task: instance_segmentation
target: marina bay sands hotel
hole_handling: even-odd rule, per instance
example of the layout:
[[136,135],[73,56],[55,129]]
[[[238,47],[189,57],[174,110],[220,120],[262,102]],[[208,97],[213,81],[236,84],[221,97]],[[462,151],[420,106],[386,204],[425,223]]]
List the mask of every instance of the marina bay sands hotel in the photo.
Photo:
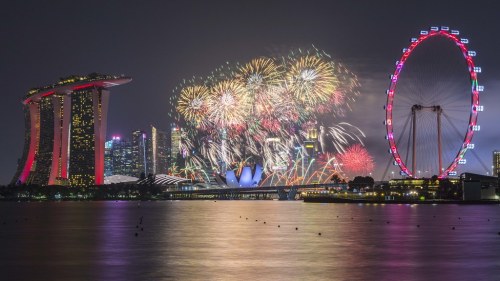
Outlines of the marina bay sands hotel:
[[86,186],[103,184],[104,178],[104,144],[106,139],[107,121],[107,113],[110,87],[127,83],[132,79],[128,77],[93,73],[86,76],[72,76],[62,79],[55,84],[29,90],[23,101],[25,116],[25,141],[23,153],[13,180],[13,184],[24,184]]

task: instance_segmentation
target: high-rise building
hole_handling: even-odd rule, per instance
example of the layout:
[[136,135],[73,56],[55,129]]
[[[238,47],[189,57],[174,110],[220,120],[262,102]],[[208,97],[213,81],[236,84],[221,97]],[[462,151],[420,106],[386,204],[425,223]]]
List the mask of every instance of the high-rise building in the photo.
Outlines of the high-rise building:
[[151,137],[151,141],[152,169],[152,174],[166,174],[168,169],[168,140],[167,133],[163,131],[157,129],[153,126],[150,127],[152,132]]
[[176,126],[172,126],[171,128],[170,143],[170,163],[175,165],[179,167],[181,163],[179,163],[181,158],[182,158],[181,151],[181,146],[182,128]]
[[113,142],[116,138],[117,137],[113,137],[113,139],[105,142],[104,161],[104,175],[105,177],[112,176],[113,174]]
[[494,152],[493,150],[493,163],[492,167],[493,171],[493,175],[498,177],[500,174],[500,151],[495,150]]
[[129,141],[125,140],[118,136],[114,136],[112,140],[105,142],[105,176],[117,175],[121,175],[134,176],[134,168],[133,161],[132,146]]
[[85,76],[72,76],[65,78],[54,84],[39,88],[31,89],[25,97],[23,101],[25,116],[25,142],[23,154],[12,183],[47,185],[59,184],[68,182],[72,186],[86,186],[103,184],[104,176],[104,143],[106,135],[107,112],[109,97],[109,92],[108,88],[130,82],[132,78],[121,76],[104,75],[95,73]]
[[143,173],[147,176],[149,172],[148,167],[148,144],[147,137],[145,132],[141,130],[137,130],[132,132],[132,150],[133,172],[133,176],[138,177]]

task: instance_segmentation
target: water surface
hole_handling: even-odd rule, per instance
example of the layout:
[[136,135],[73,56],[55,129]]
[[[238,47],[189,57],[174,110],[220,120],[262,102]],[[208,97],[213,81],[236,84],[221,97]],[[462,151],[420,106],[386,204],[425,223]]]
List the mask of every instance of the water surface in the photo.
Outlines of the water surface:
[[271,201],[187,201],[125,202],[103,201],[99,202],[50,202],[0,203],[0,269],[4,280],[500,280],[500,205],[433,205],[323,204]]

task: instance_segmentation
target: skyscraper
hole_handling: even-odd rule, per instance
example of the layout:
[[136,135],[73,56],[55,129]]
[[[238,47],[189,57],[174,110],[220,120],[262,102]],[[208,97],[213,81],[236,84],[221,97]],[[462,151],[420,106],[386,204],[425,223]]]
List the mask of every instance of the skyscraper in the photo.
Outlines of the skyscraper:
[[117,136],[113,136],[112,140],[105,142],[105,176],[120,175],[135,176],[134,172],[134,167],[132,149],[132,144],[128,141]]
[[493,176],[497,176],[497,178],[500,174],[500,151],[495,150],[494,152],[493,150],[493,166],[492,164],[493,172]]
[[113,175],[113,140],[117,139],[114,136],[113,139],[105,142],[104,162],[104,175],[105,177]]
[[23,154],[12,183],[25,184],[51,185],[69,181],[70,186],[86,186],[103,184],[104,170],[104,143],[106,136],[107,110],[109,98],[109,92],[108,88],[130,82],[132,78],[121,76],[104,75],[93,73],[86,76],[72,76],[65,78],[54,84],[39,88],[31,89],[23,100],[25,115],[25,142]]
[[151,136],[152,158],[152,166],[153,164],[152,173],[155,174],[166,174],[168,169],[168,140],[167,133],[163,131],[157,129],[153,126],[150,127],[152,132]]
[[180,166],[181,163],[178,163],[180,158],[181,158],[180,153],[181,155],[181,140],[182,128],[180,128],[176,126],[172,126],[171,129],[170,150],[170,162],[171,164],[175,164],[176,166]]
[[147,137],[145,132],[141,130],[137,130],[132,132],[132,150],[133,172],[133,176],[140,177],[143,172],[146,177],[148,174],[148,150]]

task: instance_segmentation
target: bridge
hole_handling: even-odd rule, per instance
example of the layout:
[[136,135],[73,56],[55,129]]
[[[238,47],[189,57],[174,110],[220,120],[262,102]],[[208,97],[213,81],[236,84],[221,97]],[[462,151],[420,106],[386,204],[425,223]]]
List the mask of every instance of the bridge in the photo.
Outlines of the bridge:
[[328,184],[294,185],[290,186],[272,186],[262,187],[240,188],[212,188],[200,189],[180,190],[179,188],[171,189],[166,189],[163,193],[165,199],[176,200],[242,200],[247,199],[264,200],[268,199],[291,200],[295,200],[300,193],[304,191],[309,191],[317,189],[325,190],[328,189],[347,189],[347,183],[330,183]]

